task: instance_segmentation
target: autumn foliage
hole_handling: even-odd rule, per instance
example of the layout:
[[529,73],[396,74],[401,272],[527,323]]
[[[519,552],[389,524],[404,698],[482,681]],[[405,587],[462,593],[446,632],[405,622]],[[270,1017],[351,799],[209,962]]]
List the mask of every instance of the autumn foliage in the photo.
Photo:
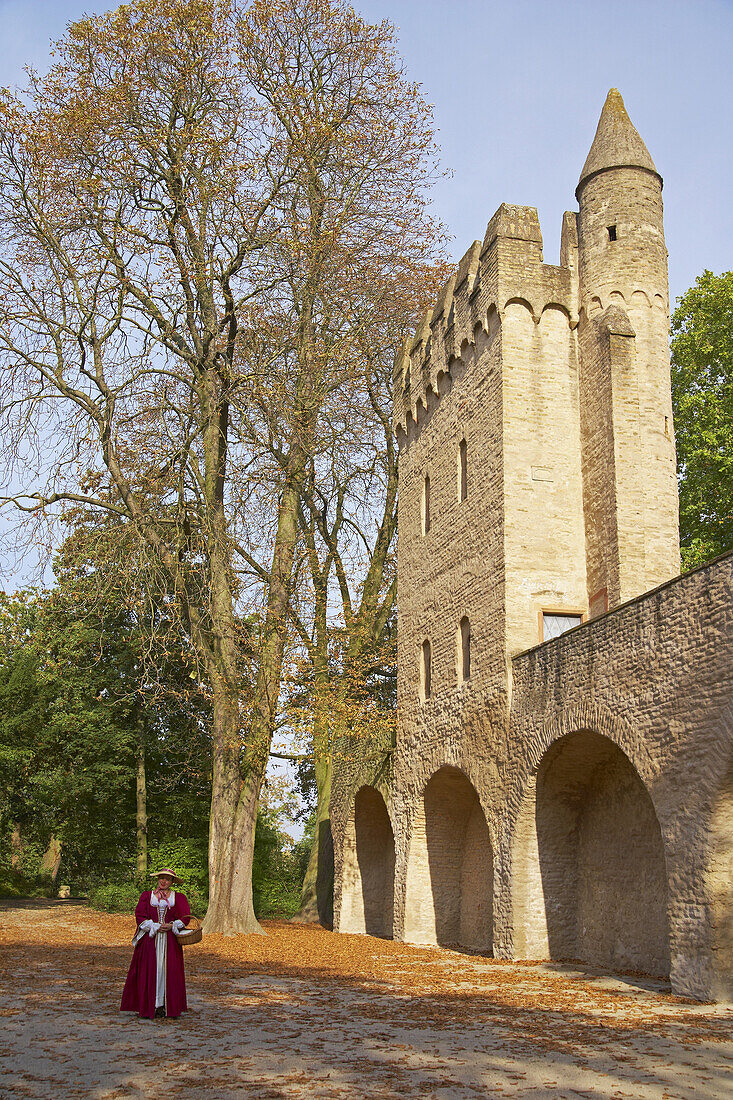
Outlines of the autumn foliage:
[[[364,651],[364,622],[388,621],[391,607],[389,557],[394,530],[395,470],[374,457],[389,437],[390,358],[441,275],[438,231],[427,214],[426,190],[436,170],[430,110],[402,71],[390,25],[369,26],[340,0],[154,0],[141,0],[71,25],[46,76],[32,75],[23,95],[4,93],[0,107],[0,418],[9,502],[29,516],[20,534],[36,544],[70,509],[99,517],[120,536],[108,565],[123,578],[131,563],[144,560],[162,577],[211,708],[212,777],[209,931],[256,931],[250,884],[254,828],[264,771],[283,705],[283,673],[290,644],[314,637],[316,613],[293,612],[305,560],[313,578],[337,576],[347,624],[354,626],[350,660]],[[332,519],[351,532],[376,500],[382,511],[376,540],[370,536],[358,555],[344,552]],[[253,659],[242,647],[241,622],[256,623]]]

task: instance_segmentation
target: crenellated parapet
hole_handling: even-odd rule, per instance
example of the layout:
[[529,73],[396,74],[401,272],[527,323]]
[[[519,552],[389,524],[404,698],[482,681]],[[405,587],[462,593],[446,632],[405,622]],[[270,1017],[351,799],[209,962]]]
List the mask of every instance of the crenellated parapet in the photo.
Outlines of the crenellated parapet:
[[561,266],[548,265],[543,262],[542,237],[536,208],[502,204],[489,222],[483,241],[474,241],[442,288],[434,307],[425,312],[412,339],[406,342],[395,363],[394,427],[401,448],[414,438],[426,416],[451,389],[454,364],[464,358],[468,349],[474,348],[479,330],[489,335],[492,325],[501,324],[506,307],[513,302],[523,302],[537,325],[546,309],[555,308],[566,313],[571,329],[577,324],[577,230],[574,214],[565,215]]
[[622,968],[668,977],[675,992],[706,998],[733,998],[733,676],[733,557],[678,578],[677,485],[669,367],[667,273],[660,177],[616,90],[610,90],[577,191],[579,210],[564,213],[559,266],[544,264],[538,213],[531,207],[502,205],[463,257],[395,362],[395,425],[400,445],[397,550],[397,717],[395,741],[385,746],[351,743],[335,757],[330,810],[334,844],[336,929],[527,959],[577,958],[594,967]]

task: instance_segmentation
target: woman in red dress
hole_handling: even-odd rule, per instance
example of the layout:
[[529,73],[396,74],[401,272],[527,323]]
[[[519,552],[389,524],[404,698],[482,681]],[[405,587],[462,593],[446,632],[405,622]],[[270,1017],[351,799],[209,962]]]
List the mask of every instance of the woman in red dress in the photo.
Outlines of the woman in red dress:
[[135,910],[137,929],[133,939],[134,951],[122,997],[121,1010],[137,1012],[141,1018],[178,1017],[187,1007],[182,945],[178,942],[177,935],[187,924],[190,918],[190,908],[186,896],[172,889],[172,885],[180,881],[171,869],[163,869],[152,874],[157,880],[157,886],[151,891],[142,894]]

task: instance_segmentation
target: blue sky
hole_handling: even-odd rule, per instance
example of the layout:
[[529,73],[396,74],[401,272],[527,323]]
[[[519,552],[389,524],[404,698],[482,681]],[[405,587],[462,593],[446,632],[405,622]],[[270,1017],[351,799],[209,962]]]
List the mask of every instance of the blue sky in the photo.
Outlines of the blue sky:
[[[608,88],[620,88],[629,112],[665,180],[664,201],[672,304],[706,267],[719,272],[733,269],[733,209],[730,184],[733,170],[733,0],[505,0],[360,0],[356,7],[367,21],[391,20],[398,27],[399,45],[410,77],[421,84],[425,98],[434,105],[444,167],[452,172],[434,191],[434,208],[453,236],[452,251],[457,260],[475,238],[482,238],[487,221],[501,202],[537,206],[544,237],[546,262],[558,263],[562,212],[575,207],[574,191]],[[13,86],[23,82],[26,63],[42,69],[49,63],[49,42],[63,35],[66,23],[107,5],[97,0],[0,0],[0,84]],[[28,558],[16,584],[33,571]]]
[[[733,212],[730,183],[733,167],[733,0],[562,0],[361,0],[356,9],[370,22],[388,18],[398,26],[400,48],[410,76],[421,84],[425,96],[434,106],[444,164],[453,174],[435,189],[435,209],[454,236],[453,251],[457,259],[475,237],[482,237],[487,220],[502,201],[538,206],[544,237],[546,262],[558,263],[562,211],[575,208],[574,190],[608,88],[617,86],[664,179],[667,245],[670,253],[670,288],[673,302],[705,267],[720,271],[733,268]],[[47,65],[49,40],[62,35],[66,22],[107,6],[88,0],[0,0],[0,83],[12,85],[23,80],[23,64]]]

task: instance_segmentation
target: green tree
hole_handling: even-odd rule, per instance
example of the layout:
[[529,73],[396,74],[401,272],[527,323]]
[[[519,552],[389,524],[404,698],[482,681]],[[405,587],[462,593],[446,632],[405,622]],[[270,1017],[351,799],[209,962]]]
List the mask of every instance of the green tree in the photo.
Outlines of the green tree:
[[57,587],[47,592],[30,592],[0,599],[0,637],[3,643],[0,676],[0,816],[3,834],[15,837],[15,862],[21,862],[22,852],[42,852],[53,835],[60,844],[64,876],[82,886],[91,879],[129,878],[130,859],[136,848],[138,876],[145,874],[148,831],[154,848],[174,843],[198,850],[201,869],[206,863],[210,787],[210,703],[201,691],[178,620],[144,569],[115,569],[114,558],[121,532],[107,522],[92,523],[79,518],[55,561]]
[[51,597],[39,594],[34,598],[33,623],[22,644],[15,647],[0,667],[0,783],[5,793],[0,804],[3,834],[13,829],[22,846],[43,851],[53,835],[61,844],[66,874],[83,880],[92,868],[124,862],[134,803],[130,777],[134,766],[130,725],[113,694],[115,673],[89,657],[99,640],[87,622],[69,614],[60,614]]
[[680,299],[672,318],[672,385],[680,498],[680,534],[683,568],[689,569],[733,548],[733,271],[717,275],[706,270]]
[[201,687],[199,673],[175,609],[174,596],[167,585],[167,576],[147,554],[137,555],[139,546],[126,526],[81,511],[69,517],[72,528],[53,564],[58,586],[49,596],[56,616],[69,616],[88,625],[95,646],[86,653],[86,661],[106,672],[105,698],[115,705],[134,742],[136,811],[136,860],[138,876],[146,873],[148,832],[156,844],[187,838],[205,850],[211,785],[210,701]]

